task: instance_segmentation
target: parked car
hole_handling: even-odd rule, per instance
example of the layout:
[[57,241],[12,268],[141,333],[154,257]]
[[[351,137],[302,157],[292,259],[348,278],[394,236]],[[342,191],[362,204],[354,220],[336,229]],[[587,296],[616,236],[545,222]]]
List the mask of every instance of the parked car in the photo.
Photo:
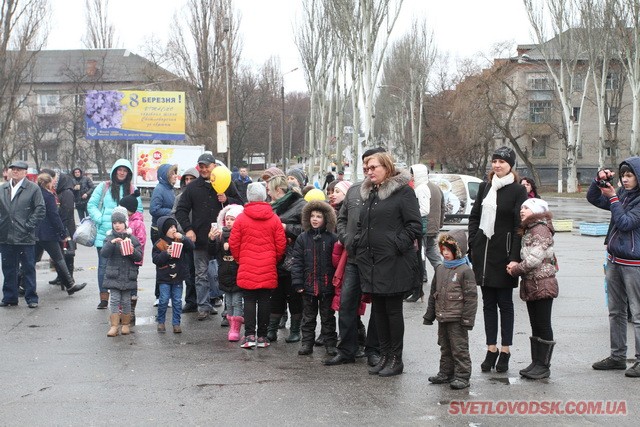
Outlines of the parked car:
[[473,176],[457,174],[429,174],[429,180],[437,184],[443,191],[445,202],[445,223],[468,224],[468,218],[476,198],[480,184],[482,180]]

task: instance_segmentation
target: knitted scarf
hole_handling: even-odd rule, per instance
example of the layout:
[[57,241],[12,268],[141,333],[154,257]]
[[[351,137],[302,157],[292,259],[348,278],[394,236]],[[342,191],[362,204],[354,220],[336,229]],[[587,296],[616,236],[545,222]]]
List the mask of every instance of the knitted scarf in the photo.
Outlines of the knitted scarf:
[[453,268],[466,264],[471,265],[467,256],[464,257],[459,259],[449,260],[443,260],[444,267],[449,269]]
[[514,174],[509,173],[500,179],[495,173],[491,182],[491,186],[487,195],[482,202],[482,211],[479,228],[483,231],[487,239],[491,239],[494,233],[497,205],[497,191],[506,186],[514,182]]

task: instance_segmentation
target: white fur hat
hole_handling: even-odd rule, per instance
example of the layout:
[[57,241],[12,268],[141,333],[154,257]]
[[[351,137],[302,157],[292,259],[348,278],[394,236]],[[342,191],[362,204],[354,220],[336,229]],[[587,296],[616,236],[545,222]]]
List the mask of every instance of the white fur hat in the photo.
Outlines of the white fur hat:
[[544,213],[549,211],[548,204],[547,202],[541,199],[537,198],[528,198],[522,205],[522,207],[526,207],[530,209],[534,214]]

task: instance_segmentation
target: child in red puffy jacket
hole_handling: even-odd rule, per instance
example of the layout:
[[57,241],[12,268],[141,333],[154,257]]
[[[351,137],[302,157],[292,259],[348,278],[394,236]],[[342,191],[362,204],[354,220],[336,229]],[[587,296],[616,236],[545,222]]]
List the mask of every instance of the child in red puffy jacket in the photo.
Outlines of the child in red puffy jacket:
[[[229,238],[229,246],[234,259],[238,263],[237,284],[243,291],[244,305],[245,336],[241,344],[241,348],[250,349],[257,347],[268,347],[270,343],[266,337],[270,313],[270,298],[271,290],[277,287],[277,274],[276,265],[284,254],[286,246],[286,238],[281,221],[274,213],[270,204],[266,203],[266,189],[262,183],[250,183],[247,189],[247,198],[249,203],[244,206],[244,210],[236,219]],[[256,310],[257,314],[257,340],[256,337]]]

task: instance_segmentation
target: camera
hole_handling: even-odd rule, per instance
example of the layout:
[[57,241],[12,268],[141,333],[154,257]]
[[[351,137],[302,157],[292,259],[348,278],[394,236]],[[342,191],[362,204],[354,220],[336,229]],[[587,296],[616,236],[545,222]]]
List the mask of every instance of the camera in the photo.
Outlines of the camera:
[[607,187],[607,184],[609,184],[613,185],[613,176],[611,175],[604,179],[597,179],[596,182],[598,187],[605,188]]

